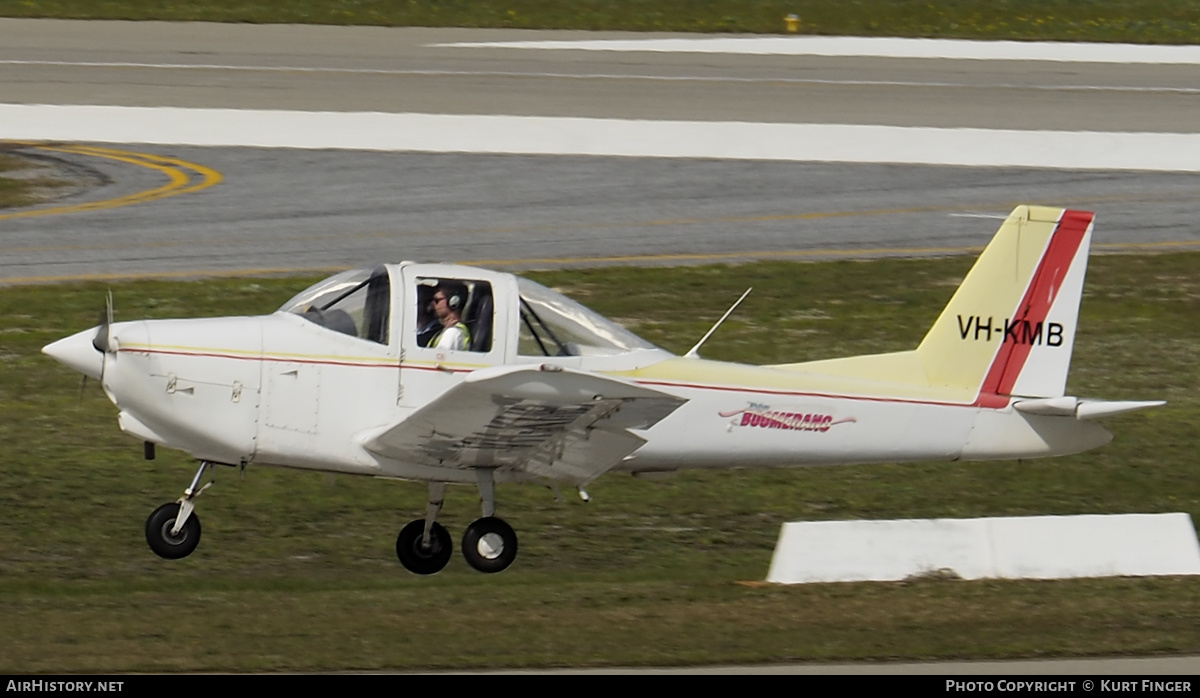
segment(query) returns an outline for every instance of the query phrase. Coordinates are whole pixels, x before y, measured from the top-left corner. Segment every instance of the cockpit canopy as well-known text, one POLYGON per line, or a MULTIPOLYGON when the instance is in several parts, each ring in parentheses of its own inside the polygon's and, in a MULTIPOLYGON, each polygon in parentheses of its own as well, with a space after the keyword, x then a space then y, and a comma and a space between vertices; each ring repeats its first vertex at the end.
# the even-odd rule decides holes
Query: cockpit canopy
POLYGON ((512 353, 511 340, 516 339, 516 354, 530 357, 609 356, 658 348, 564 295, 527 279, 458 267, 413 265, 400 268, 413 270, 394 277, 397 283, 411 284, 413 288, 393 289, 388 266, 380 265, 372 268, 344 271, 310 287, 286 302, 279 311, 295 314, 330 330, 381 344, 390 343, 389 328, 404 328, 402 311, 415 313, 407 326, 415 329, 415 336, 402 340, 406 346, 429 347, 439 328, 430 302, 436 288, 458 289, 453 302, 471 339, 464 351, 485 354, 493 351, 493 337, 509 337, 499 347, 509 346, 506 353, 512 353), (448 269, 459 273, 447 277, 448 269))
POLYGON ((281 307, 280 311, 298 314, 317 324, 342 333, 387 345, 391 298, 389 276, 385 266, 380 265, 370 269, 347 270, 316 284, 295 296, 281 307))
POLYGON ((561 294, 533 281, 518 276, 521 326, 519 336, 519 353, 523 355, 552 356, 605 355, 657 348, 613 322, 561 294))

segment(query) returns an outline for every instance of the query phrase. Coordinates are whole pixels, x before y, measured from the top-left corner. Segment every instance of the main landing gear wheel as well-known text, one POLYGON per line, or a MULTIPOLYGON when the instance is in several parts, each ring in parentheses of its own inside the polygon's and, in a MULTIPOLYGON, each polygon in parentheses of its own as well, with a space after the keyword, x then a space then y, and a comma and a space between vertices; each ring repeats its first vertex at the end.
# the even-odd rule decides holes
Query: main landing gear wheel
POLYGON ((159 506, 147 519, 145 530, 147 543, 154 553, 166 559, 181 559, 192 553, 198 545, 201 535, 201 526, 197 515, 193 512, 186 520, 178 533, 172 533, 180 508, 178 501, 159 506))
POLYGON ((429 546, 423 545, 425 519, 411 521, 399 533, 396 544, 397 556, 404 567, 415 574, 427 575, 436 573, 444 568, 452 554, 452 540, 449 534, 441 524, 434 522, 431 527, 429 546))
POLYGON ((517 555, 518 545, 515 532, 507 523, 498 518, 489 516, 477 520, 467 528, 462 541, 462 552, 468 563, 478 571, 486 573, 494 573, 502 571, 511 565, 517 555))

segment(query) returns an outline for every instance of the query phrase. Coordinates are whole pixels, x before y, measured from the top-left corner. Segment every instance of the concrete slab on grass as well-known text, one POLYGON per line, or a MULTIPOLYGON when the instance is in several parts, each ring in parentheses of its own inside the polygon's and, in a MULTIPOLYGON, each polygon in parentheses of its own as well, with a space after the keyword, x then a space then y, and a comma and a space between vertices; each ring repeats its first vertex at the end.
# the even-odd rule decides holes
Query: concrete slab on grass
POLYGON ((1200 575, 1200 545, 1190 515, 1184 513, 858 521, 789 522, 783 525, 766 581, 793 584, 797 583, 849 581, 895 581, 921 575, 945 575, 969 579, 992 578, 1040 579, 1123 576, 1200 575))

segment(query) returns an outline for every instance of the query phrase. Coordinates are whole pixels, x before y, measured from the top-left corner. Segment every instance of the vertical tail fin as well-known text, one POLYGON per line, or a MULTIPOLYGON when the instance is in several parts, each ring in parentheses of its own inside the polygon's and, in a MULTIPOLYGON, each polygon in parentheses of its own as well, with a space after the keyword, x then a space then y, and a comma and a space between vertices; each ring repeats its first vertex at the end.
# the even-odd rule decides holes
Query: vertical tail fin
POLYGON ((916 351, 931 384, 977 391, 979 403, 988 406, 1005 405, 1010 396, 1045 398, 1063 396, 1072 351, 1094 217, 1090 212, 1020 205, 1008 216, 916 351))

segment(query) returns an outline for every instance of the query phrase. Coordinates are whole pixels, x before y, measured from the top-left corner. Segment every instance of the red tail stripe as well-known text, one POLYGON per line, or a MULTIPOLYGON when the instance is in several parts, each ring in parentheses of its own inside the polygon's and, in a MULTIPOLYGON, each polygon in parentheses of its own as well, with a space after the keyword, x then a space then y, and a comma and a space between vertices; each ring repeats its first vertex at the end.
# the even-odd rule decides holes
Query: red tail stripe
MULTIPOLYGON (((1033 324, 1045 322, 1047 316, 1086 232, 1094 217, 1089 211, 1065 210, 1062 215, 1023 298, 1011 317, 1012 322, 1023 320, 1033 324)), ((990 366, 981 389, 980 403, 987 407, 1005 404, 1028 358, 1032 345, 1003 341, 990 366)))

